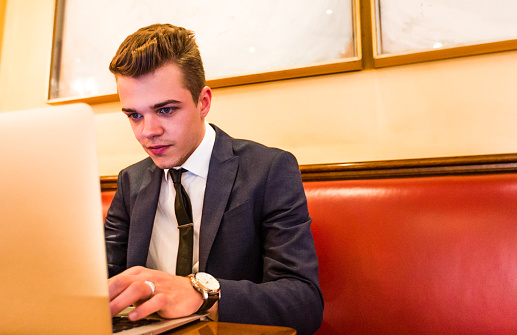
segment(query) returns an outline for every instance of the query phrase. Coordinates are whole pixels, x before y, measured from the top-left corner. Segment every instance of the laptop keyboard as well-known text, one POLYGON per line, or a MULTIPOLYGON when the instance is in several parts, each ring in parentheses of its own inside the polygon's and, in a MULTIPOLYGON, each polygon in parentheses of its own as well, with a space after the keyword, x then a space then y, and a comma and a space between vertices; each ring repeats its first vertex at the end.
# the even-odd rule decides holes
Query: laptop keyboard
POLYGON ((130 329, 141 326, 152 324, 161 321, 158 319, 143 319, 136 321, 131 321, 126 317, 116 316, 112 318, 112 325, 113 333, 115 333, 130 329))

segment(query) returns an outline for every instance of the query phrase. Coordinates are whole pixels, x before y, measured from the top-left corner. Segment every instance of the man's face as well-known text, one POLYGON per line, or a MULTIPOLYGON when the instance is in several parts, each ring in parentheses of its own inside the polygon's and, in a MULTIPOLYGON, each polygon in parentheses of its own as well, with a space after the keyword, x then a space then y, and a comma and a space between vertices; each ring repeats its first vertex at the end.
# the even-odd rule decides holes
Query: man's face
POLYGON ((117 87, 123 111, 128 117, 136 138, 150 157, 159 168, 171 168, 183 164, 201 142, 205 133, 205 125, 204 120, 210 108, 211 98, 211 90, 206 86, 201 93, 197 103, 194 102, 189 90, 185 88, 182 82, 182 73, 176 64, 168 63, 152 73, 135 78, 127 76, 117 75, 117 87))

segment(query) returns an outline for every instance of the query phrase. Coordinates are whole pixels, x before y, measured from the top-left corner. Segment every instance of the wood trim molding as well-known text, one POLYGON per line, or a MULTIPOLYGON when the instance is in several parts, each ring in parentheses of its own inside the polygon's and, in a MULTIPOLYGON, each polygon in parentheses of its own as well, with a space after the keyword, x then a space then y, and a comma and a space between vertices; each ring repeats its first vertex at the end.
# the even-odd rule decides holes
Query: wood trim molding
POLYGON ((494 155, 484 155, 468 156, 410 159, 392 160, 330 164, 301 165, 300 168, 303 181, 318 181, 335 180, 358 179, 369 179, 392 178, 455 175, 485 174, 517 172, 517 154, 498 154, 494 155))
POLYGON ((113 191, 117 189, 117 178, 119 178, 115 175, 111 175, 113 176, 102 176, 100 177, 101 191, 113 191))
MULTIPOLYGON (((299 165, 303 182, 320 181, 364 179, 401 178, 430 176, 463 175, 505 173, 517 173, 517 154, 496 154, 492 155, 483 155, 448 157, 413 159, 389 160, 361 162, 299 165)), ((112 191, 117 189, 117 176, 101 176, 100 181, 102 191, 112 191)))
POLYGON ((511 40, 507 40, 475 44, 438 49, 427 50, 418 52, 399 53, 387 54, 374 54, 374 67, 379 68, 400 65, 419 63, 424 62, 469 56, 516 50, 517 43, 517 39, 513 39, 511 40))
POLYGON ((4 34, 5 19, 6 15, 7 0, 0 0, 0 60, 1 62, 3 40, 4 34))

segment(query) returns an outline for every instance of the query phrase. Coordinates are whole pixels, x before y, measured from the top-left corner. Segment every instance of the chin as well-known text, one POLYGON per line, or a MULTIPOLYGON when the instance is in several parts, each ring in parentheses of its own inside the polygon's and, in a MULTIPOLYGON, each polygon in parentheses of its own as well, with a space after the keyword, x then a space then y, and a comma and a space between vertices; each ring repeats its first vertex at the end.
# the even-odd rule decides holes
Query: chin
POLYGON ((161 169, 170 169, 174 167, 176 167, 182 164, 182 163, 177 162, 177 160, 166 159, 163 157, 156 157, 150 156, 156 166, 161 169))

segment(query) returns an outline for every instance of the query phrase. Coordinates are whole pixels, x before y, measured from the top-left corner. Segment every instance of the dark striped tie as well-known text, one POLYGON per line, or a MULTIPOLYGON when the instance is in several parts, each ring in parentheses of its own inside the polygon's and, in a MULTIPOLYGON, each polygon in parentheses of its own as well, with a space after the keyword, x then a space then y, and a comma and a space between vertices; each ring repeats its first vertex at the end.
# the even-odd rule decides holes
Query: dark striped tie
POLYGON ((176 193, 175 202, 175 212, 178 224, 179 232, 179 244, 176 268, 176 275, 181 276, 186 276, 192 273, 193 245, 193 224, 191 203, 188 195, 181 183, 181 175, 186 169, 171 169, 169 170, 173 180, 176 193))

